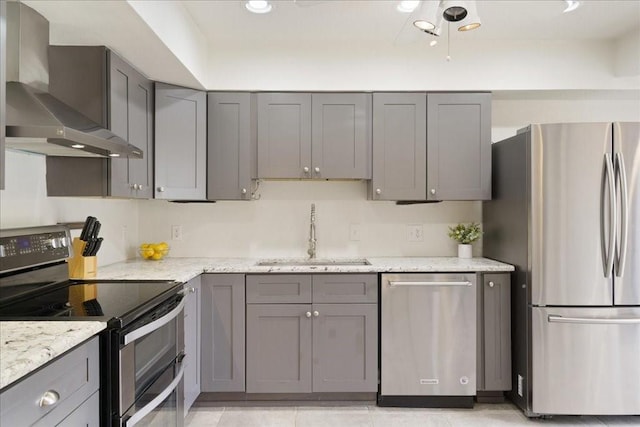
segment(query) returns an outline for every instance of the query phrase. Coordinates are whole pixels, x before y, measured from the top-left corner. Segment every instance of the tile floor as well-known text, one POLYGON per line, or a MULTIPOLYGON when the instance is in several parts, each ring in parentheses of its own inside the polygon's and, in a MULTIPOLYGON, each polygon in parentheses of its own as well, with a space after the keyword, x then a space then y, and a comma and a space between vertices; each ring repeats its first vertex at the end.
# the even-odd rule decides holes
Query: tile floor
POLYGON ((224 406, 213 406, 208 402, 198 402, 191 410, 185 421, 185 427, 446 427, 543 426, 640 426, 640 416, 601 417, 587 416, 557 416, 550 419, 527 419, 522 412, 510 403, 498 404, 476 404, 474 409, 433 409, 385 408, 364 404, 353 404, 349 406, 324 406, 332 403, 324 403, 320 406, 224 406))

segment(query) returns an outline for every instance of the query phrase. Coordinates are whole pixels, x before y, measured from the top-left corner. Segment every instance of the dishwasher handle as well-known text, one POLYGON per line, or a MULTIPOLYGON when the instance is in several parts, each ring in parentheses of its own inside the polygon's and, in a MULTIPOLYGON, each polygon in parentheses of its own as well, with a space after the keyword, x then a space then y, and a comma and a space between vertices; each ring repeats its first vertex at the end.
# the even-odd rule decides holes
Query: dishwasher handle
POLYGON ((389 281, 389 285, 392 287, 407 286, 415 286, 438 287, 443 287, 466 286, 472 286, 472 282, 468 281, 389 281))

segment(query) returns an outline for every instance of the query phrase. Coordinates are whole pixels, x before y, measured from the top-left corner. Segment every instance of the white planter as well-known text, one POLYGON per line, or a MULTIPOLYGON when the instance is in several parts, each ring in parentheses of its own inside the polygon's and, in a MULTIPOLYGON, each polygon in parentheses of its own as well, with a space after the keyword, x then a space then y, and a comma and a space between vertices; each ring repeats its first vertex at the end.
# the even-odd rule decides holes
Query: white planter
POLYGON ((458 247, 458 256, 459 258, 468 259, 472 258, 472 245, 470 244, 459 244, 458 247))

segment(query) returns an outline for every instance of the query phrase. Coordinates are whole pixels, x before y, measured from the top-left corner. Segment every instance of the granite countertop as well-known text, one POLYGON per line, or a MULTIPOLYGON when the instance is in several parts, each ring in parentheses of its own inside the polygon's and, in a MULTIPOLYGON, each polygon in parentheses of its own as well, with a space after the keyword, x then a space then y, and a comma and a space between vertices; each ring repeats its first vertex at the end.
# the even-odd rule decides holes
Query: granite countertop
POLYGON ((370 265, 320 265, 294 266, 290 265, 268 266, 256 265, 263 259, 251 258, 168 258, 157 261, 150 261, 139 259, 125 261, 98 268, 97 280, 172 280, 185 282, 203 273, 353 273, 404 272, 507 272, 515 270, 512 265, 507 264, 484 258, 461 259, 456 257, 376 257, 366 258, 370 265))
POLYGON ((106 328, 106 323, 98 321, 1 321, 0 326, 0 390, 81 343, 106 328))

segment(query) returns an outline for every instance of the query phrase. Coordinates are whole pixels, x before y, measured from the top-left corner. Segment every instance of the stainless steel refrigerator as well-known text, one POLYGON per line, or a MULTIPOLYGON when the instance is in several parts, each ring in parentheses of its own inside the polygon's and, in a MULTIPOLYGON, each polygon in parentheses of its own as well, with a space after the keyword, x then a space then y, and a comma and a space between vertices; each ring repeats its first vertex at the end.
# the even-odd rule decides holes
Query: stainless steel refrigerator
POLYGON ((513 264, 517 267, 512 277, 513 389, 509 396, 529 416, 552 414, 640 415, 640 123, 531 124, 515 136, 492 145, 492 200, 483 204, 483 255, 513 264))

